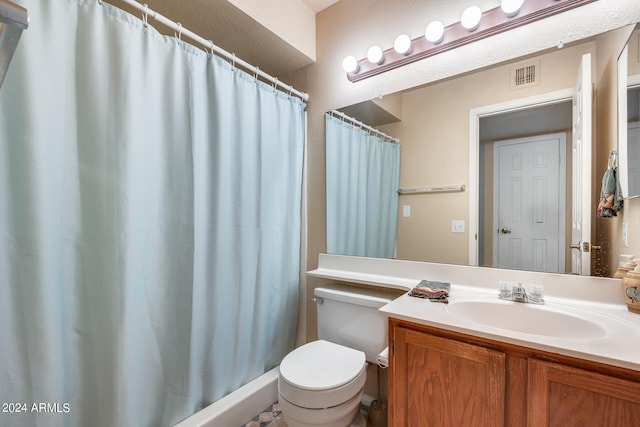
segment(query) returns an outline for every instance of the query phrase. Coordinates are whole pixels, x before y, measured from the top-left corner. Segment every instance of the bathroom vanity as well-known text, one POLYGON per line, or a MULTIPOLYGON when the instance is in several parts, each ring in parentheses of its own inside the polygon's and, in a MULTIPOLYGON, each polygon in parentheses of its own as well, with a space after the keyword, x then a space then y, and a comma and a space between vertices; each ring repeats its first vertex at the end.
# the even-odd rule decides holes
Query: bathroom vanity
POLYGON ((637 426, 640 422, 640 316, 627 311, 617 280, 612 279, 503 270, 414 262, 321 255, 318 270, 308 272, 311 276, 350 283, 409 290, 422 279, 451 282, 449 304, 435 303, 404 294, 380 309, 389 321, 389 426, 637 426), (498 283, 501 279, 543 285, 545 305, 536 305, 498 299, 498 283))
POLYGON ((640 421, 640 372, 576 357, 569 357, 556 353, 432 327, 391 317, 389 326, 390 342, 389 405, 389 426, 396 426, 590 426, 637 426, 640 421))

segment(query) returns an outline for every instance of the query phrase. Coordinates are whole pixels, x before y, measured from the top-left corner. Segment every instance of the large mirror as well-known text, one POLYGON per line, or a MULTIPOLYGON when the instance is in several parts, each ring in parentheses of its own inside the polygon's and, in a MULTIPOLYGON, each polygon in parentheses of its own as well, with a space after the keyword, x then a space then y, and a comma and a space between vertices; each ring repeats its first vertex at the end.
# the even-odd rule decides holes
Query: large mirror
MULTIPOLYGON (((586 163, 574 154, 574 111, 582 109, 573 105, 577 78, 585 57, 589 58, 594 87, 615 90, 616 71, 612 75, 596 71, 616 62, 621 50, 610 33, 605 34, 494 66, 339 109, 346 114, 400 140, 401 152, 399 186, 401 190, 432 189, 437 191, 411 192, 399 195, 395 255, 398 259, 564 273, 572 273, 572 244, 583 250, 586 243, 594 256, 606 260, 607 245, 614 244, 607 236, 596 235, 592 242, 573 242, 571 234, 577 216, 588 219, 586 228, 594 228, 589 222, 595 215, 595 211, 600 177, 591 177, 583 191, 591 198, 592 212, 576 211, 582 204, 582 194, 576 194, 575 184, 583 180, 574 178, 584 169, 596 169, 584 165, 596 165, 598 150, 586 163), (515 239, 500 248, 499 238, 513 237, 518 226, 528 232, 529 260, 513 259, 515 239), (534 226, 518 224, 523 218, 522 206, 527 206, 528 224, 544 223, 552 229, 543 231, 534 226), (503 222, 507 217, 515 222, 503 222)), ((615 112, 615 101, 610 107, 615 112)), ((591 274, 603 275, 597 270, 591 274)))
POLYGON ((619 168, 622 193, 626 199, 630 199, 640 197, 640 30, 637 26, 629 39, 618 60, 618 138, 619 168))

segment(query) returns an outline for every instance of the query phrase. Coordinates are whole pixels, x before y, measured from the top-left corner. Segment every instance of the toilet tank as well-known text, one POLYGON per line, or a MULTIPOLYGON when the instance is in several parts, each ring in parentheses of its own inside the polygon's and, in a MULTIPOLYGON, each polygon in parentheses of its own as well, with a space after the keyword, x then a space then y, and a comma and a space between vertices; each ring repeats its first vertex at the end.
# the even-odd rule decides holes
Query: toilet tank
POLYGON ((379 308, 393 300, 399 294, 372 289, 351 287, 337 284, 332 284, 316 288, 314 292, 317 303, 318 338, 359 350, 365 353, 367 361, 376 362, 377 355, 387 347, 387 325, 388 319, 378 312, 379 308))

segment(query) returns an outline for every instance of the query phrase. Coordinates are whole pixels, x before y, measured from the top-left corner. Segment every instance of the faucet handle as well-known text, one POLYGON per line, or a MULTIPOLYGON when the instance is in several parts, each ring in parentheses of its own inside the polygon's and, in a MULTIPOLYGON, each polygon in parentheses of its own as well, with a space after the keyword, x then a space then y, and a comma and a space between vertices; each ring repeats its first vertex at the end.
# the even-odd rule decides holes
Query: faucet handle
POLYGON ((541 300, 542 300, 543 296, 543 285, 537 284, 532 284, 530 287, 530 296, 536 299, 541 300))
POLYGON ((500 281, 499 282, 499 297, 502 298, 510 298, 512 290, 513 285, 511 282, 502 280, 500 281))

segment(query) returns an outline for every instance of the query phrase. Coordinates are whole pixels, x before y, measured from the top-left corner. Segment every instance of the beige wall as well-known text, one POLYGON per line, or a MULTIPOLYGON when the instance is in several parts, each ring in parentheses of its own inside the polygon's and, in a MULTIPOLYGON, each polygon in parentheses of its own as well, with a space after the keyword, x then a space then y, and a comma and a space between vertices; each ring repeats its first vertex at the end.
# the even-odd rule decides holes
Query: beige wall
MULTIPOLYGON (((552 48, 560 41, 568 43, 640 20, 640 11, 635 0, 611 0, 596 2, 503 34, 437 55, 356 83, 350 83, 341 69, 342 58, 350 54, 363 58, 370 44, 379 43, 387 49, 398 34, 406 32, 414 38, 421 34, 429 20, 439 18, 447 25, 454 22, 466 5, 465 0, 436 1, 381 0, 342 0, 316 16, 316 63, 289 77, 295 88, 309 92, 311 97, 308 106, 308 138, 306 155, 307 191, 307 268, 316 268, 318 256, 326 247, 324 168, 324 113, 329 110, 364 101, 375 97, 438 81, 478 69, 552 48)), ((306 302, 311 290, 323 281, 309 278, 301 293, 303 300, 301 315, 302 326, 307 332, 307 340, 316 337, 315 306, 306 302)), ((456 169, 456 178, 468 178, 466 154, 455 149, 454 155, 459 154, 465 166, 456 169)), ((459 211, 468 202, 455 200, 461 205, 453 208, 459 211)), ((443 176, 449 177, 448 169, 443 176)))
POLYGON ((268 29, 307 56, 312 60, 316 60, 316 44, 315 17, 313 11, 300 0, 272 0, 266 1, 244 0, 228 0, 234 5, 268 29))

